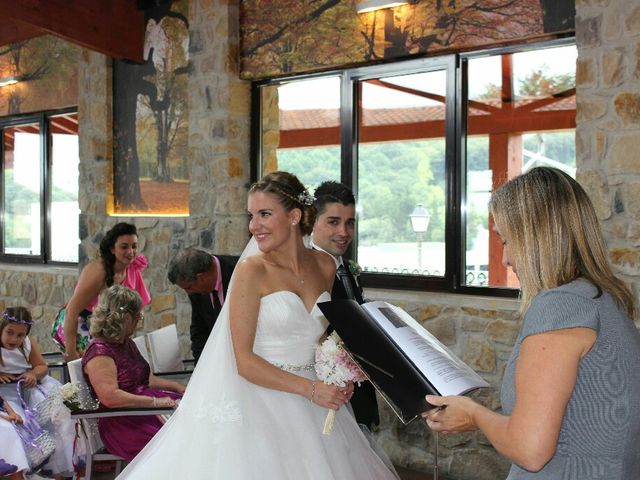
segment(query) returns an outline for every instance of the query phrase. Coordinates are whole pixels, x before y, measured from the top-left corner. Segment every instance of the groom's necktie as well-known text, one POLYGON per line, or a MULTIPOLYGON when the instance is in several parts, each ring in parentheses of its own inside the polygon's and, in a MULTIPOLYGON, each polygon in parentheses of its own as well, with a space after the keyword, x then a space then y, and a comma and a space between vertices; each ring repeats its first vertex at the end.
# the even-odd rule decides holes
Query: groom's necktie
POLYGON ((348 299, 356 299, 356 297, 352 282, 348 272, 342 263, 337 269, 336 273, 344 288, 348 299))

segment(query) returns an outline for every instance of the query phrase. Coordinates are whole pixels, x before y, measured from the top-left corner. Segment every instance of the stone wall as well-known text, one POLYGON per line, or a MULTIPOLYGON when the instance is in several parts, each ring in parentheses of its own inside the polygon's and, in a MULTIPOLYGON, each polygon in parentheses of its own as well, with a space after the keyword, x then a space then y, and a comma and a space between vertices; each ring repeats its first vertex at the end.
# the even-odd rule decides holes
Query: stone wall
POLYGON ((576 138, 577 178, 585 186, 594 202, 610 248, 612 259, 617 269, 627 281, 633 284, 636 294, 640 296, 640 139, 640 6, 636 0, 576 0, 576 21, 578 52, 577 75, 577 134, 576 138))
MULTIPOLYGON (((141 329, 149 331, 171 323, 177 323, 184 355, 189 355, 190 304, 185 293, 169 283, 166 277, 167 266, 173 254, 184 247, 197 246, 224 254, 240 253, 248 238, 246 223, 246 195, 249 172, 250 83, 238 80, 238 2, 211 1, 203 0, 190 3, 189 148, 183 159, 190 164, 190 217, 114 217, 109 215, 113 205, 112 172, 113 147, 112 138, 112 81, 111 60, 104 55, 84 50, 81 55, 79 88, 80 154, 79 200, 81 212, 80 226, 81 242, 80 251, 81 265, 96 257, 98 245, 105 232, 117 222, 124 221, 135 224, 138 228, 140 251, 148 257, 150 265, 143 275, 153 297, 141 329)), ((70 297, 77 277, 76 269, 65 269, 64 273, 50 274, 51 268, 36 268, 27 284, 44 282, 65 286, 55 290, 56 296, 37 295, 36 304, 41 305, 34 314, 44 324, 54 317, 55 307, 70 297)), ((44 325, 38 326, 33 333, 45 351, 55 350, 44 325)), ((33 304, 15 288, 6 294, 0 288, 0 302, 24 297, 28 304, 33 304)), ((30 274, 0 271, 0 277, 13 278, 30 274)))
MULTIPOLYGON (((81 261, 95 258, 98 243, 104 232, 118 221, 129 221, 139 226, 141 249, 150 259, 150 269, 144 274, 154 298, 143 327, 147 331, 176 321, 181 336, 183 351, 187 355, 190 307, 186 295, 166 281, 166 265, 172 254, 183 246, 196 245, 222 253, 240 253, 247 238, 245 204, 249 167, 249 84, 238 80, 237 1, 192 0, 190 8, 189 149, 184 155, 191 168, 190 216, 186 218, 115 218, 108 215, 112 200, 112 174, 111 61, 102 55, 84 50, 81 56, 79 113, 80 119, 80 153, 81 261)), ((640 291, 640 162, 635 155, 640 149, 640 9, 635 0, 577 0, 578 90, 577 166, 579 178, 593 198, 618 270, 640 291)), ((519 325, 516 300, 435 293, 367 290, 367 296, 401 305, 488 380, 493 387, 480 393, 482 403, 497 410, 501 377, 519 325)), ((0 307, 18 304, 30 305, 38 322, 33 332, 45 351, 54 349, 45 331, 57 307, 70 296, 77 276, 77 269, 2 265, 0 269, 0 307)), ((493 480, 504 477, 509 463, 495 452, 481 434, 440 435, 440 472, 450 478, 462 480, 493 480)), ((403 427, 387 407, 383 404, 381 426, 375 434, 396 464, 428 472, 432 470, 434 438, 420 420, 403 427)))

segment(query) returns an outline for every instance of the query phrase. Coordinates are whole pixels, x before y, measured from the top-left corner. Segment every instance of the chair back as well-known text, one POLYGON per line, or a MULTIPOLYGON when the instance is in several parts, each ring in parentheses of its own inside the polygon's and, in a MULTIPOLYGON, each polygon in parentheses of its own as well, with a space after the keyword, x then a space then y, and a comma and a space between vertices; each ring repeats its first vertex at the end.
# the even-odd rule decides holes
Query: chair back
POLYGON ((147 334, 148 345, 151 356, 151 365, 153 373, 178 372, 184 370, 177 331, 176 324, 171 324, 167 326, 151 332, 147 334))
MULTIPOLYGON (((98 432, 97 419, 81 419, 83 429, 86 436, 87 444, 87 455, 91 455, 103 448, 103 445, 98 432)), ((70 381, 75 382, 80 386, 81 395, 87 395, 91 391, 89 386, 87 383, 83 373, 82 361, 81 359, 77 359, 68 362, 67 365, 70 381)))
POLYGON ((150 358, 149 351, 147 345, 146 335, 139 335, 141 336, 134 337, 133 340, 136 345, 142 356, 147 362, 148 363, 150 363, 150 358))

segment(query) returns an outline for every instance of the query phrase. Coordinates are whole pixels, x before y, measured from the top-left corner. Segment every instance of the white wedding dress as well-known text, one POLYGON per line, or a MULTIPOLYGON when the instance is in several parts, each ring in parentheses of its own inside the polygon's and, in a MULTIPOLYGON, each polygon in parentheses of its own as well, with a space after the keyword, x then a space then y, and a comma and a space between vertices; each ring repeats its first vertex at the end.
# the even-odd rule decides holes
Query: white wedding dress
MULTIPOLYGON (((131 462, 117 479, 151 479, 282 480, 384 480, 398 478, 375 453, 347 408, 342 408, 337 412, 331 435, 322 435, 327 410, 298 395, 265 388, 249 382, 238 375, 230 337, 227 301, 217 321, 178 409, 142 452, 131 462)), ((254 345, 254 352, 278 367, 308 378, 315 378, 314 364, 315 346, 329 324, 315 304, 310 313, 299 296, 289 291, 277 291, 261 298, 254 345)), ((320 294, 317 302, 331 300, 327 292, 320 294)))

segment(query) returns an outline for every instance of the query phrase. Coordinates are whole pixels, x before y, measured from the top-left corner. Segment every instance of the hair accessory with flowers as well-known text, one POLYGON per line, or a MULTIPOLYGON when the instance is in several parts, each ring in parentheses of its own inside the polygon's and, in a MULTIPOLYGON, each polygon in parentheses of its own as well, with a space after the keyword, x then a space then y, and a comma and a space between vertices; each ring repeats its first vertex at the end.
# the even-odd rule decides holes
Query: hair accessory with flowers
MULTIPOLYGON (((367 379, 364 373, 354 361, 346 350, 344 344, 336 332, 334 331, 327 337, 323 343, 316 348, 315 357, 315 367, 317 378, 327 384, 331 384, 343 387, 349 382, 356 382, 359 384, 367 379)), ((335 410, 329 409, 322 433, 327 435, 331 433, 332 428, 335 415, 335 410)))
POLYGON ((306 206, 310 206, 314 204, 316 198, 312 195, 305 189, 304 191, 297 195, 297 201, 301 204, 306 206))
POLYGON ((20 319, 13 316, 8 313, 8 312, 4 311, 2 315, 2 316, 4 320, 9 322, 27 325, 33 325, 34 323, 32 320, 20 319))

